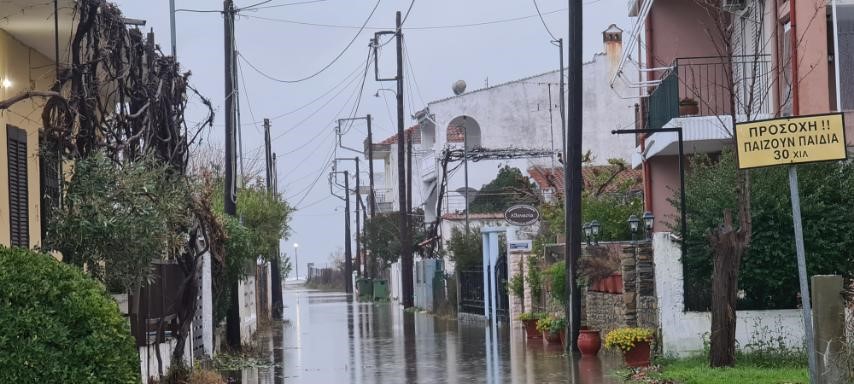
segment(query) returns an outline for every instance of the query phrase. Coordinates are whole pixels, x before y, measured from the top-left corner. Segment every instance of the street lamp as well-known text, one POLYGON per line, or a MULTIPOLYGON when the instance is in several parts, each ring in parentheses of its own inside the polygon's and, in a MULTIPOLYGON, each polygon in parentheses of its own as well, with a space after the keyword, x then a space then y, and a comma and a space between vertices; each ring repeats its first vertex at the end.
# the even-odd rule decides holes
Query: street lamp
POLYGON ((640 221, 636 215, 632 214, 627 221, 632 235, 632 241, 634 242, 635 240, 635 236, 637 233, 639 229, 640 221))
POLYGON ((589 224, 592 233, 594 245, 598 245, 598 239, 600 232, 601 226, 598 220, 592 220, 589 224))
POLYGON ((589 247, 591 244, 592 228, 591 223, 584 223, 582 227, 583 229, 584 234, 586 238, 586 242, 589 247))
POLYGON ((648 238, 651 238, 654 221, 654 216, 651 212, 647 211, 643 214, 642 218, 648 238))
POLYGON ((298 258, 298 249, 299 245, 298 243, 294 243, 293 245, 294 249, 295 261, 295 270, 296 280, 299 280, 298 258))

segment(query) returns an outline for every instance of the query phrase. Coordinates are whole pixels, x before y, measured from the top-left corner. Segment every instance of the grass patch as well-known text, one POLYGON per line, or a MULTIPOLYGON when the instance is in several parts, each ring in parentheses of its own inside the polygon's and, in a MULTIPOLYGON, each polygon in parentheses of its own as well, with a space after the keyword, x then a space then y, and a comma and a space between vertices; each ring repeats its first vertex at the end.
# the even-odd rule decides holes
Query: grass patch
POLYGON ((693 358, 676 360, 666 359, 655 361, 661 366, 657 369, 651 369, 640 375, 634 375, 634 379, 629 381, 633 383, 668 383, 691 384, 723 384, 738 383, 761 384, 804 384, 809 383, 806 361, 789 361, 778 364, 769 364, 763 359, 747 359, 739 360, 734 368, 709 368, 707 357, 695 357, 693 358))

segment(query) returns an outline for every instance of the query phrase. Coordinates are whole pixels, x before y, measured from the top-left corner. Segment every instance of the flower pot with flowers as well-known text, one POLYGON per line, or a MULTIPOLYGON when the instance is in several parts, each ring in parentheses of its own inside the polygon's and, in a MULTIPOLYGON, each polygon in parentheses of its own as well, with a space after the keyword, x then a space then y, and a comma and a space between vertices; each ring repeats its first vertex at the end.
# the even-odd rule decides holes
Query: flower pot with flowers
POLYGON ((528 339, 538 339, 542 338, 542 332, 537 330, 537 324, 540 319, 546 316, 544 313, 538 312, 525 312, 520 314, 518 318, 524 325, 526 333, 528 339))
POLYGON ((604 344, 607 349, 619 349, 623 354, 626 365, 630 367, 642 367, 650 365, 650 357, 651 353, 650 344, 653 339, 653 331, 645 328, 625 327, 613 330, 606 335, 604 344))
POLYGON ((548 343, 553 344, 560 343, 560 338, 561 332, 565 330, 566 324, 565 319, 551 315, 538 319, 536 329, 542 333, 543 337, 548 343))

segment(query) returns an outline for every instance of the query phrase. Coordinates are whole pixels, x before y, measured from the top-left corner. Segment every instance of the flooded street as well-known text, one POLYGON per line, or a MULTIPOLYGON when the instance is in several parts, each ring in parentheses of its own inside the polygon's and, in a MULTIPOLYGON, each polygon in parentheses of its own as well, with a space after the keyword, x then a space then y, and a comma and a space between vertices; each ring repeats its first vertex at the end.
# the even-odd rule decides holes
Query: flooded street
POLYGON ((237 382, 248 383, 467 383, 561 383, 595 384, 619 382, 605 377, 610 368, 617 366, 617 360, 603 351, 598 358, 571 359, 563 354, 559 346, 543 345, 540 340, 526 341, 521 329, 511 330, 506 324, 496 331, 497 343, 492 343, 490 328, 480 323, 469 323, 443 319, 422 313, 407 313, 391 303, 368 303, 350 302, 345 294, 307 290, 296 286, 289 286, 285 292, 285 323, 275 323, 273 329, 259 337, 261 350, 268 352, 275 366, 267 368, 249 368, 232 376, 237 382))

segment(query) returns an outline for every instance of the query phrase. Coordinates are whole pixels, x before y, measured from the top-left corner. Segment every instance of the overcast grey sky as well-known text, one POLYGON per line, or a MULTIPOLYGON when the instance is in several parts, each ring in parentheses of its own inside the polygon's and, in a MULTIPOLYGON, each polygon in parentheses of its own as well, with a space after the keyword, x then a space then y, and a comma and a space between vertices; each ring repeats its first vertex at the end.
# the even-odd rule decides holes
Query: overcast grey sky
MULTIPOLYGON (((304 276, 306 262, 327 263, 330 253, 343 246, 343 202, 330 195, 326 177, 326 163, 335 145, 333 130, 336 119, 350 116, 361 80, 357 68, 363 65, 375 27, 393 29, 396 10, 406 11, 411 0, 381 0, 366 28, 338 61, 317 77, 295 84, 275 82, 264 77, 250 67, 249 62, 270 76, 287 80, 306 77, 332 61, 354 37, 378 1, 374 0, 272 0, 256 11, 243 11, 236 24, 236 46, 241 55, 241 118, 246 162, 263 158, 263 134, 259 121, 265 117, 272 118, 273 151, 279 155, 279 189, 299 209, 293 218, 291 238, 283 242, 283 250, 292 255, 294 242, 300 243, 300 273, 304 276)), ((416 0, 404 28, 408 58, 405 91, 407 113, 425 108, 427 102, 452 95, 451 84, 458 79, 466 80, 469 90, 504 82, 558 68, 557 50, 553 45, 530 0, 416 0), (466 27, 452 27, 480 23, 485 25, 466 27), (515 21, 486 23, 510 19, 515 21)), ((222 142, 223 66, 223 39, 222 16, 218 13, 178 12, 177 17, 177 40, 178 58, 184 68, 193 72, 192 83, 215 103, 218 123, 207 140, 213 143, 222 142)), ((632 19, 627 17, 627 0, 586 0, 584 19, 584 54, 587 58, 602 50, 601 32, 613 23, 629 31, 632 19)), ((394 134, 394 100, 391 92, 380 98, 373 97, 378 88, 394 88, 394 83, 377 84, 369 73, 357 115, 374 115, 374 140, 379 141, 394 134)), ((169 0, 116 0, 127 17, 147 20, 164 52, 169 52, 169 0)), ((567 37, 567 0, 537 0, 546 23, 556 37, 567 37)), ((208 0, 176 0, 178 9, 221 10, 223 2, 208 0)), ((380 54, 380 69, 390 77, 394 75, 394 44, 389 44, 380 54)), ((355 125, 345 138, 345 144, 358 147, 366 133, 363 125, 355 125)), ((249 6, 262 0, 237 0, 237 7, 249 6)), ((357 154, 338 149, 337 156, 353 157, 357 154)), ((343 162, 340 169, 353 166, 343 162)), ((375 171, 382 171, 378 161, 375 171)))

